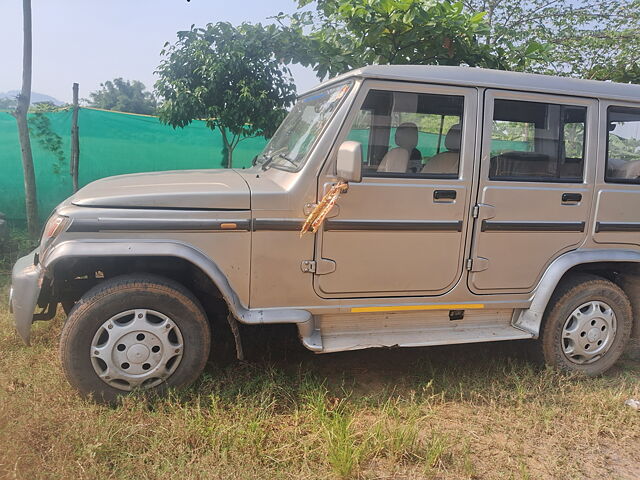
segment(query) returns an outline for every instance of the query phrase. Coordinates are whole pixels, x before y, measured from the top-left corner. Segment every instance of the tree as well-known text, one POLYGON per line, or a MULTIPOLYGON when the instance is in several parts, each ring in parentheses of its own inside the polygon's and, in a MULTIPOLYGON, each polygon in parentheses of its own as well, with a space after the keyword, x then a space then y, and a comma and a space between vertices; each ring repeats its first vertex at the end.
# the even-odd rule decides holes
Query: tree
POLYGON ((31 96, 32 64, 32 29, 31 0, 23 0, 23 70, 21 91, 17 98, 17 105, 13 114, 16 119, 22 155, 27 221, 29 235, 32 240, 36 240, 39 234, 37 197, 35 175, 27 117, 31 96))
POLYGON ((142 114, 154 114, 157 106, 156 100, 152 93, 146 91, 146 87, 142 82, 135 80, 131 81, 120 78, 116 78, 112 81, 107 81, 101 84, 101 88, 98 90, 89 94, 90 98, 88 102, 90 106, 103 109, 142 114))
POLYGON ((31 136, 36 140, 42 149, 48 151, 55 157, 56 161, 52 166, 52 172, 57 175, 61 173, 65 161, 65 157, 63 149, 63 138, 54 131, 49 117, 47 113, 62 111, 69 107, 63 106, 55 106, 52 102, 46 101, 44 102, 37 102, 32 105, 30 109, 29 127, 31 136))
MULTIPOLYGON (((373 64, 469 65, 502 68, 503 64, 500 53, 489 44, 479 43, 478 38, 488 35, 489 31, 483 12, 465 13, 462 2, 417 0, 318 0, 316 11, 300 11, 290 15, 280 14, 275 17, 285 32, 289 34, 285 60, 312 66, 320 78, 341 73, 357 67, 373 64)), ((312 0, 298 0, 299 8, 306 7, 312 0)))
POLYGON ((490 33, 480 39, 487 45, 505 45, 514 49, 525 49, 531 46, 543 48, 542 54, 527 64, 519 64, 507 58, 507 66, 511 69, 595 79, 640 83, 640 0, 529 0, 525 2, 518 0, 463 0, 468 12, 485 11, 490 33))
POLYGON ((245 23, 237 27, 222 22, 201 28, 192 26, 190 30, 178 32, 178 41, 174 44, 166 43, 162 54, 164 58, 158 68, 159 79, 155 86, 157 94, 164 100, 158 110, 161 121, 175 127, 184 127, 196 119, 204 119, 211 130, 219 130, 224 143, 223 156, 227 167, 231 169, 234 149, 244 139, 260 135, 271 137, 285 115, 285 109, 295 101, 295 88, 289 70, 274 54, 282 40, 282 32, 274 26, 253 25, 245 23))

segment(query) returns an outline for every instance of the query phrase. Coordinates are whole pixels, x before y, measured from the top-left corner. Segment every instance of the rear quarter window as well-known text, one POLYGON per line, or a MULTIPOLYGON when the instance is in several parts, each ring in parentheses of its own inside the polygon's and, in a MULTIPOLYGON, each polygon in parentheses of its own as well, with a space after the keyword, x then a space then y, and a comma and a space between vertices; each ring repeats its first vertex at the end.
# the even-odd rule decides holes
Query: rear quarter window
POLYGON ((605 180, 611 183, 623 183, 640 184, 640 108, 617 107, 613 106, 608 108, 607 117, 607 156, 605 180))

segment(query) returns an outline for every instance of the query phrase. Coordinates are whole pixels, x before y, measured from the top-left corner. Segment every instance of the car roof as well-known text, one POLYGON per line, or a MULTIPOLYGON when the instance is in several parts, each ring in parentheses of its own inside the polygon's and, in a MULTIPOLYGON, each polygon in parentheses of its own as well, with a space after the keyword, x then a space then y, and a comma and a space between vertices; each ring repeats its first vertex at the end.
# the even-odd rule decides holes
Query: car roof
POLYGON ((458 66, 391 65, 373 65, 356 69, 323 82, 310 91, 314 91, 331 84, 355 77, 370 79, 442 84, 535 92, 595 98, 603 98, 636 102, 640 102, 640 85, 580 79, 565 77, 458 66))

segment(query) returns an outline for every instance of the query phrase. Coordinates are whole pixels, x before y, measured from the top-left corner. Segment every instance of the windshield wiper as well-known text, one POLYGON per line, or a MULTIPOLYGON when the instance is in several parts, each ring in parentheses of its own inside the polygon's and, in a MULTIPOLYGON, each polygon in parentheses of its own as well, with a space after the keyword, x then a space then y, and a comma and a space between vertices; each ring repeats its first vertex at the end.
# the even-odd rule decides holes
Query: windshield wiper
POLYGON ((277 154, 269 155, 262 155, 262 157, 266 159, 261 165, 263 171, 265 171, 270 163, 274 160, 277 159, 283 159, 288 162, 292 165, 297 168, 297 163, 284 154, 282 153, 275 153, 277 154))
POLYGON ((274 157, 274 155, 263 155, 265 154, 261 155, 261 158, 266 159, 262 162, 261 167, 264 172, 265 171, 270 163, 273 161, 274 157))
POLYGON ((277 154, 276 154, 272 157, 273 159, 280 158, 285 160, 295 167, 297 168, 297 166, 298 166, 296 162, 284 154, 283 153, 279 153, 277 154))

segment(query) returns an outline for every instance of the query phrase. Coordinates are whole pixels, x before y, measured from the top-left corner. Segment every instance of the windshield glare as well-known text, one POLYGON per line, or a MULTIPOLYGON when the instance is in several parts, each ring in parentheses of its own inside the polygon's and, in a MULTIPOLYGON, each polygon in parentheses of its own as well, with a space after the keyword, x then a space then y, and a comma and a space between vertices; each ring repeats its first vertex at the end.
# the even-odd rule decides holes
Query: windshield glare
POLYGON ((336 110, 338 106, 349 90, 353 82, 338 84, 310 94, 299 99, 258 158, 258 164, 266 164, 291 171, 297 171, 302 165, 309 150, 336 110))

